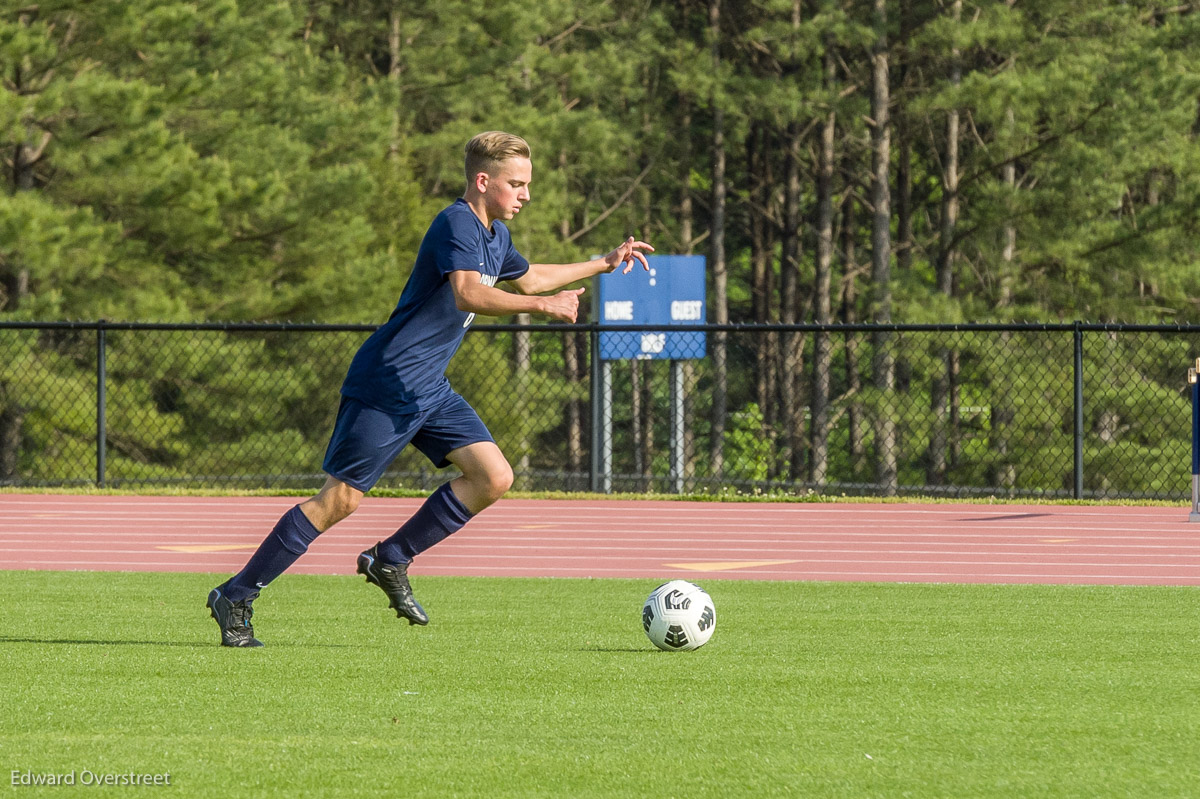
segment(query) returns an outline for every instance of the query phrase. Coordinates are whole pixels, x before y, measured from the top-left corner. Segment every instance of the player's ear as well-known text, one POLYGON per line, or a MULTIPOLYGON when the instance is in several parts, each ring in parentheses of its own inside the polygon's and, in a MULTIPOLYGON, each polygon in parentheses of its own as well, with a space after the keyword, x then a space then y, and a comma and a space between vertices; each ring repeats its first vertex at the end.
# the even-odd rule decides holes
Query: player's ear
POLYGON ((485 193, 490 181, 490 175, 485 171, 478 171, 474 177, 474 188, 480 193, 485 193))

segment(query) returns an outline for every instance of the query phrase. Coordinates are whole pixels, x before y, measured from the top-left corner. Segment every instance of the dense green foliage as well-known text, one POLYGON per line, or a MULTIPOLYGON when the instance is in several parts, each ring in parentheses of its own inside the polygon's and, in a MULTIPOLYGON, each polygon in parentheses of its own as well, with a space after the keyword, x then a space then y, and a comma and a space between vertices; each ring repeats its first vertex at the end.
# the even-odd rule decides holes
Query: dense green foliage
MULTIPOLYGON (((9 318, 300 319, 375 321, 387 310, 432 211, 461 191, 460 146, 478 129, 503 128, 523 133, 535 147, 535 202, 514 226, 518 245, 540 261, 574 258, 636 231, 671 251, 689 250, 682 228, 706 231, 712 110, 723 110, 731 209, 726 231, 732 317, 750 318, 752 228, 766 222, 765 243, 779 242, 787 153, 781 143, 790 124, 809 131, 799 152, 801 177, 815 169, 815 125, 833 112, 837 119, 835 206, 861 201, 866 181, 866 70, 872 34, 869 8, 843 2, 725 1, 718 29, 710 28, 707 4, 576 0, 537 4, 440 2, 133 2, 17 5, 0 14, 0 145, 7 163, 0 232, 1 307, 9 318), (685 192, 695 201, 686 221, 678 205, 685 192), (838 59, 830 76, 821 65, 826 51, 838 59), (714 72, 708 52, 715 43, 721 68, 714 72)), ((893 158, 909 161, 893 192, 910 194, 912 235, 897 282, 896 318, 1151 318, 1194 311, 1200 283, 1196 259, 1200 18, 1190 6, 1151 0, 1081 9, 1076 3, 970 4, 906 1, 891 8, 893 158), (959 113, 956 227, 941 241, 946 114, 959 113), (953 295, 933 306, 936 260, 954 250, 953 295), (1002 254, 1006 229, 1015 233, 1015 251, 1002 254)), ((799 194, 802 247, 799 319, 813 300, 814 183, 805 179, 799 194)), ((864 280, 845 262, 844 280, 864 280)), ((863 235, 847 217, 847 238, 863 235)))
MULTIPOLYGON (((5 572, 0 585, 4 606, 21 608, 0 630, 0 655, 8 688, 0 697, 0 744, 8 769, 21 773, 171 773, 173 796, 421 796, 725 797, 748 796, 1190 796, 1200 776, 1194 756, 1199 716, 1195 588, 818 584, 728 581, 704 583, 717 605, 717 627, 711 643, 692 653, 659 653, 642 635, 639 607, 655 581, 414 578, 433 623, 426 629, 402 625, 385 609, 377 590, 349 577, 284 576, 256 605, 255 630, 268 644, 263 650, 223 650, 202 602, 213 575, 5 572), (80 597, 106 596, 81 615, 80 597)), ((61 795, 65 788, 25 789, 35 795, 61 795)))
MULTIPOLYGON (((1149 0, 1103 5, 905 0, 877 5, 841 0, 557 0, 538 4, 359 0, 349 2, 101 0, 84 4, 52 0, 0 10, 0 147, 5 167, 0 203, 0 320, 62 319, 382 321, 393 306, 430 217, 461 191, 461 145, 479 129, 506 129, 525 135, 534 151, 533 202, 511 226, 519 248, 537 262, 576 261, 634 232, 666 252, 705 252, 710 260, 709 320, 947 322, 989 320, 1195 321, 1200 295, 1200 16, 1194 4, 1149 0), (873 159, 885 162, 891 211, 873 223, 873 159), (886 74, 888 122, 873 120, 873 74, 886 74)), ((946 348, 876 363, 844 341, 762 339, 739 354, 760 378, 729 374, 722 341, 691 376, 696 418, 688 445, 688 475, 816 486, 860 481, 890 493, 905 485, 1060 489, 1061 474, 1043 478, 1018 446, 1062 407, 1021 415, 1037 397, 964 396, 962 362, 980 355, 946 348), (984 407, 1017 432, 970 459, 965 407, 984 407), (894 413, 897 405, 923 408, 931 417, 906 431, 837 426, 894 413)), ((85 359, 44 338, 10 343, 18 354, 0 367, 0 480, 16 480, 52 438, 64 440, 55 456, 84 459, 91 411, 51 407, 86 386, 85 359)), ((221 361, 259 362, 259 342, 181 357, 141 354, 145 369, 122 374, 138 386, 113 412, 191 432, 191 440, 113 441, 130 479, 183 460, 212 420, 166 395, 207 388, 221 361)), ((457 376, 542 406, 555 396, 584 397, 587 360, 566 358, 567 339, 523 365, 500 340, 457 376)), ((306 363, 262 364, 258 384, 275 375, 297 389, 259 434, 298 449, 323 436, 331 397, 302 397, 337 380, 314 381, 306 363)), ((1089 412, 1089 433, 1116 444, 1158 411, 1130 409, 1127 386, 1150 382, 1164 403, 1175 394, 1188 354, 1173 357, 1094 392, 1108 403, 1089 412)), ((650 431, 649 398, 631 418, 628 472, 661 474, 665 442, 650 431)), ((1064 364, 1017 360, 1020 347, 978 376, 982 385, 1055 383, 1064 364)), ((538 435, 563 443, 575 472, 587 441, 578 406, 555 401, 538 435)), ((533 439, 493 418, 498 434, 526 453, 533 439)), ((1155 440, 1138 441, 1151 459, 1164 452, 1155 440)))

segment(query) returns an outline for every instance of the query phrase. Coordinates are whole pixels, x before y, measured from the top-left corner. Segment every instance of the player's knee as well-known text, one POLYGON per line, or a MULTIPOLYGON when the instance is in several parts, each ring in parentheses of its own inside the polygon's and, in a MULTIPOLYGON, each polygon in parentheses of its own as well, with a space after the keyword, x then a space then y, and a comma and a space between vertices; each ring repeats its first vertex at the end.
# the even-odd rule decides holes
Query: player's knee
POLYGON ((490 502, 494 502, 501 498, 512 486, 514 477, 510 464, 506 463, 489 471, 485 491, 490 502))
POLYGON ((332 486, 326 487, 313 501, 316 506, 316 514, 320 519, 319 527, 326 529, 352 514, 358 508, 363 493, 345 484, 332 486))
POLYGON ((339 519, 343 519, 355 512, 359 506, 363 494, 353 490, 339 492, 335 500, 335 512, 339 519))

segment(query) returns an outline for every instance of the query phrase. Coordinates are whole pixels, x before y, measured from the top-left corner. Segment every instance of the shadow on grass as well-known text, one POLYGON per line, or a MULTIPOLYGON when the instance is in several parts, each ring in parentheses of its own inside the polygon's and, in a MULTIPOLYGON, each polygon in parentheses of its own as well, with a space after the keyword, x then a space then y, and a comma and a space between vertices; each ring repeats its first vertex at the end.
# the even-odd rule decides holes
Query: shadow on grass
POLYGON ((607 647, 590 646, 586 647, 580 647, 579 651, 614 653, 655 654, 658 650, 653 649, 626 647, 622 648, 616 647, 607 647))
MULTIPOLYGON (((28 638, 0 636, 0 644, 18 644, 22 643, 37 644, 72 645, 136 646, 156 646, 221 649, 218 644, 206 642, 165 641, 115 640, 48 638, 28 638)), ((364 647, 346 644, 310 643, 288 644, 272 644, 270 648, 300 649, 307 648, 329 648, 350 649, 364 647)))
POLYGON ((140 645, 190 647, 198 648, 213 645, 196 642, 166 641, 109 640, 53 638, 27 638, 0 636, 0 644, 11 643, 54 644, 83 645, 140 645))

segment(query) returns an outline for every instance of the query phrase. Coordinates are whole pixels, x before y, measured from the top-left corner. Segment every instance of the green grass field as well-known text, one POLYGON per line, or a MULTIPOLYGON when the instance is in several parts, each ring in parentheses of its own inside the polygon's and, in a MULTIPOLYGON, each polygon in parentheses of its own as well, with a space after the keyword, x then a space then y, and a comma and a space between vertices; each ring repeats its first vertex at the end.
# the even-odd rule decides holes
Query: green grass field
POLYGON ((23 795, 128 795, 128 791, 177 796, 909 797, 1196 796, 1200 791, 1200 590, 1187 588, 906 585, 698 581, 713 595, 719 618, 712 643, 693 653, 660 653, 642 636, 639 607, 656 581, 438 578, 417 577, 414 586, 433 620, 428 628, 410 627, 389 616, 379 590, 353 578, 285 576, 256 602, 256 628, 267 649, 223 650, 203 602, 213 576, 185 574, 0 572, 0 675, 0 762, 9 781, 27 773, 170 773, 171 787, 13 787, 23 795))

